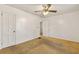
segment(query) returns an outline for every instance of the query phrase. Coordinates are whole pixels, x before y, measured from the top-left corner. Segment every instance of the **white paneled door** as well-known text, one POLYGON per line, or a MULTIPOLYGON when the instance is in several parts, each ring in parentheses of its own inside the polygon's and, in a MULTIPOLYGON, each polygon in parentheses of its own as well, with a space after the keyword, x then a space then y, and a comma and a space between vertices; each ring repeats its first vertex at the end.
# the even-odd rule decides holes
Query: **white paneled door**
POLYGON ((1 11, 0 14, 0 49, 1 47, 1 31, 2 33, 1 28, 1 11))
POLYGON ((15 31, 16 33, 15 26, 15 22, 16 24, 15 19, 15 15, 5 12, 3 12, 2 19, 2 37, 3 35, 2 40, 2 46, 3 48, 6 47, 13 45, 16 43, 16 39, 15 36, 16 38, 15 31))
POLYGON ((15 15, 10 14, 9 17, 9 45, 13 45, 16 44, 16 19, 15 15))

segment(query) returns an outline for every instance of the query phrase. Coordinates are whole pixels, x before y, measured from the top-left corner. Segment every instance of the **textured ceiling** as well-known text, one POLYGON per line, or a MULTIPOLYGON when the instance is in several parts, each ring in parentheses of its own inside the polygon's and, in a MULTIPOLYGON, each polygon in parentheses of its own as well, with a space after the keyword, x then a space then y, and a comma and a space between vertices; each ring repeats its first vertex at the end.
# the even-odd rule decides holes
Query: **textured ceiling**
MULTIPOLYGON (((72 12, 77 11, 79 10, 79 4, 52 4, 52 7, 55 7, 50 9, 55 9, 59 12, 55 13, 50 13, 46 16, 56 15, 59 15, 60 14, 72 12)), ((41 12, 35 12, 33 11, 40 10, 42 9, 42 5, 40 4, 8 4, 8 6, 15 7, 15 8, 20 9, 26 12, 32 13, 37 15, 42 16, 41 12)))

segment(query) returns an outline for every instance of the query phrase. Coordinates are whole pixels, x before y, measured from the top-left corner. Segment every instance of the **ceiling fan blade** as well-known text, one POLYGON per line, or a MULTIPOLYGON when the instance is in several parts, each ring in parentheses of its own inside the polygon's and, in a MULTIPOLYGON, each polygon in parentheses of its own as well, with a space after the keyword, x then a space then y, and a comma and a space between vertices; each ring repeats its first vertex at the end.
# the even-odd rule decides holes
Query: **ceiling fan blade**
POLYGON ((56 14, 57 10, 47 10, 50 12, 55 12, 56 14))
POLYGON ((33 12, 43 12, 40 10, 36 11, 33 12))

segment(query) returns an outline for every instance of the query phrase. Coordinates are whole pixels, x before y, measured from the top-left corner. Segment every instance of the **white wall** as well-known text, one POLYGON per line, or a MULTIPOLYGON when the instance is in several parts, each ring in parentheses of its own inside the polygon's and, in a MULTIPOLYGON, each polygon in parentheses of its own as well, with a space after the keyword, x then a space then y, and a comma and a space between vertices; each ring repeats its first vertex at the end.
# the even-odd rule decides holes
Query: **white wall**
POLYGON ((75 11, 77 12, 67 13, 62 15, 52 16, 47 18, 46 17, 44 22, 43 25, 44 29, 43 27, 44 31, 43 29, 44 32, 44 35, 47 36, 59 38, 63 38, 68 40, 75 41, 79 42, 79 11, 75 11))
POLYGON ((11 13, 15 15, 16 15, 16 44, 26 41, 30 40, 34 38, 37 38, 39 35, 39 25, 40 17, 36 15, 31 14, 18 9, 8 6, 4 5, 0 5, 0 11, 11 13))

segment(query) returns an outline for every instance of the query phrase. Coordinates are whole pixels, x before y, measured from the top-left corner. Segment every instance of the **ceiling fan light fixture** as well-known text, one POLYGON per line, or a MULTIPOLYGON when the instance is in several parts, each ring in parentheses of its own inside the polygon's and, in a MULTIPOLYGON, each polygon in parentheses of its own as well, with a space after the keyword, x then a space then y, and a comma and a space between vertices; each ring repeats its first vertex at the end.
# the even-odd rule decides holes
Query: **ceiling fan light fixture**
POLYGON ((50 12, 46 11, 46 13, 44 10, 43 13, 44 16, 48 14, 50 12))
POLYGON ((56 13, 58 11, 54 9, 51 4, 43 4, 42 6, 42 10, 34 11, 37 12, 41 12, 42 15, 45 16, 49 13, 51 12, 52 13, 56 13), (52 8, 53 8, 53 9, 52 10, 52 8))

